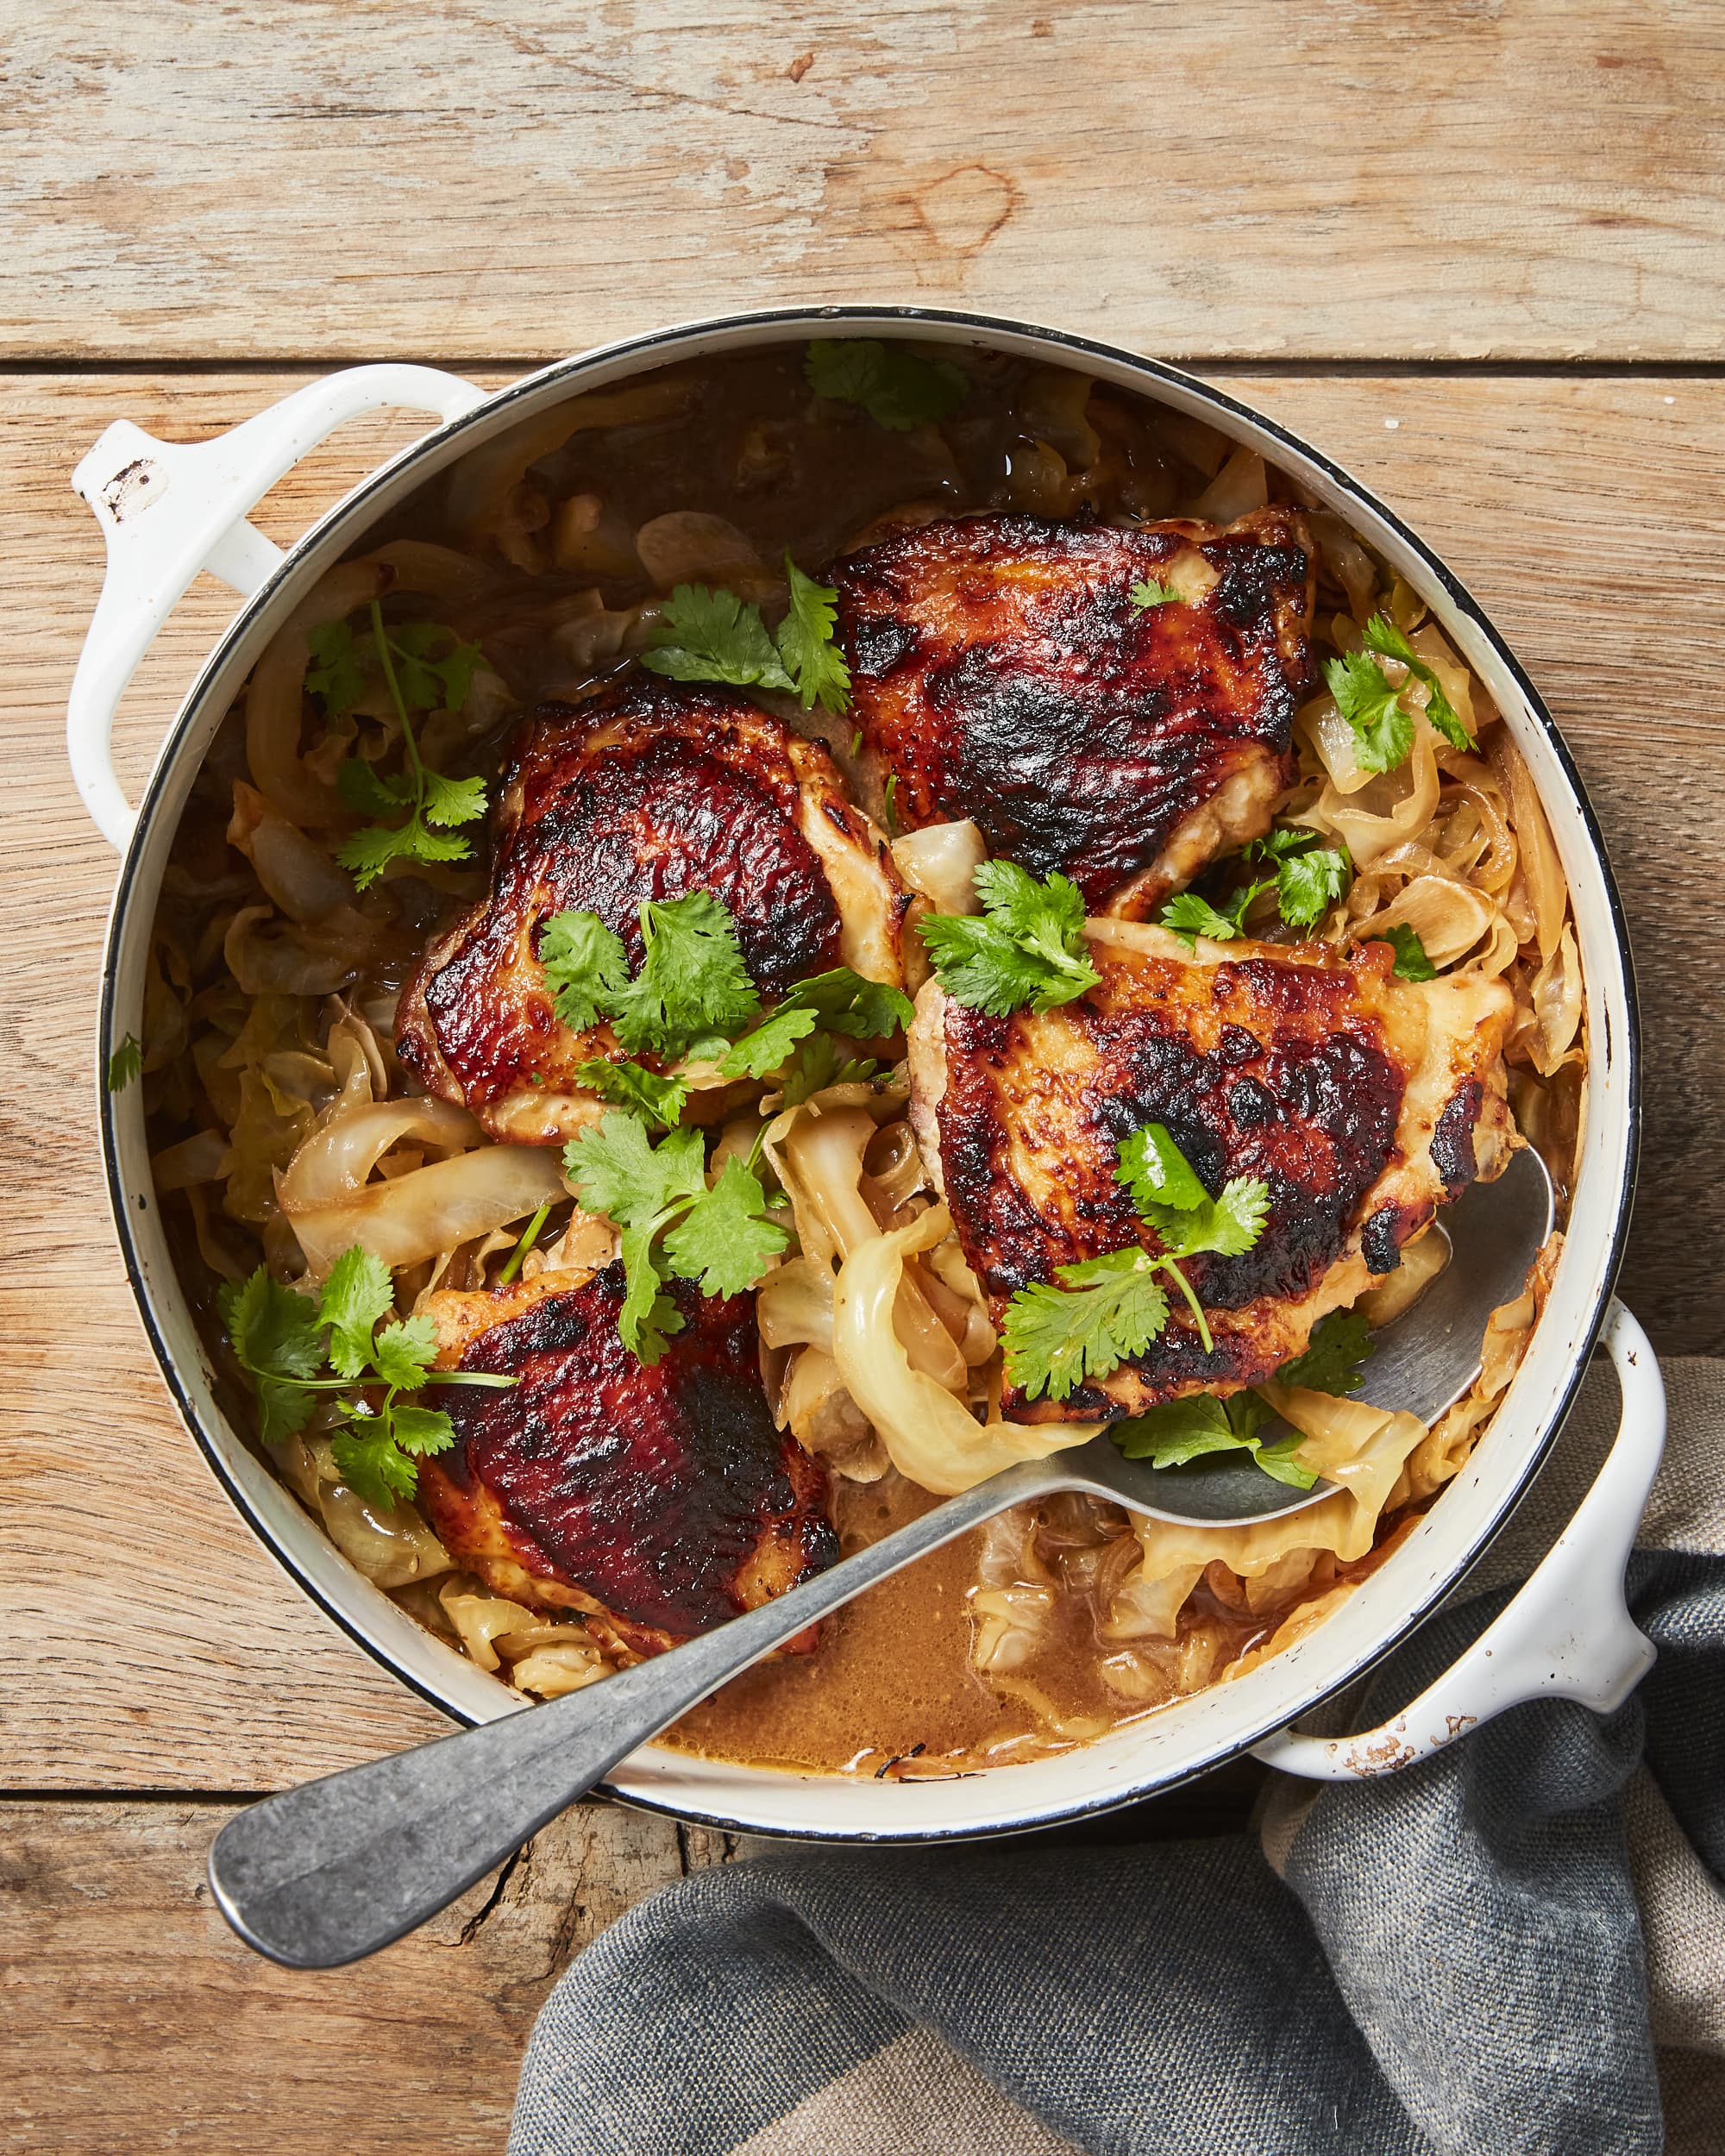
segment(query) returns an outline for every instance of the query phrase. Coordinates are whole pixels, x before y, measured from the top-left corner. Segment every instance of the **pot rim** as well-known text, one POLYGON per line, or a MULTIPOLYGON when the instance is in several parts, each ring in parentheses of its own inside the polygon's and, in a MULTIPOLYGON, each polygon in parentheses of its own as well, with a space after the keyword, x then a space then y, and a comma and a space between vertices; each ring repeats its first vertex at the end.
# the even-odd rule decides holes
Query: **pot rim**
MULTIPOLYGON (((1151 1780, 1024 1809, 1004 1801, 994 1822, 881 1829, 772 1823, 667 1797, 627 1782, 627 1761, 602 1790, 632 1807, 741 1834, 906 1846, 991 1838, 1101 1814, 1189 1782, 1314 1709, 1400 1646, 1471 1573, 1521 1503, 1561 1429, 1585 1374, 1623 1257, 1636 1183, 1640 1140, 1640 1021, 1627 919, 1597 818, 1568 745, 1526 670, 1469 587, 1404 520, 1341 466, 1272 417, 1184 370, 1067 330, 962 310, 863 304, 778 308, 693 318, 561 359, 486 395, 469 411, 434 428, 369 473, 293 542, 268 578, 242 603, 198 670, 158 751, 117 878, 104 941, 98 1020, 98 1115, 105 1179, 126 1275, 154 1357, 182 1419, 212 1472, 267 1551, 332 1622, 380 1666, 438 1711, 467 1727, 480 1718, 405 1666, 285 1548, 209 1432, 158 1316, 130 1214, 115 1096, 100 1082, 123 987, 117 948, 141 875, 147 839, 210 692, 260 619, 310 577, 310 561, 340 537, 357 538, 381 493, 421 467, 444 468, 474 443, 468 437, 500 433, 525 405, 590 373, 645 371, 689 348, 759 331, 766 342, 786 342, 835 328, 848 335, 914 335, 920 326, 1076 367, 1088 360, 1152 400, 1164 389, 1235 423, 1232 436, 1261 436, 1389 530, 1478 635, 1514 685, 1568 788, 1600 886, 1617 966, 1626 1038, 1603 1044, 1622 1075, 1622 1169, 1596 1289, 1568 1351, 1564 1382, 1534 1409, 1543 1426, 1466 1551, 1315 1693, 1274 1706, 1250 1730, 1151 1780)), ((726 1771, 789 1783, 837 1778, 737 1764, 726 1771)), ((704 1760, 659 1752, 655 1761, 674 1763, 698 1791, 704 1760)), ((987 1771, 988 1780, 1033 1772, 1023 1764, 987 1771)), ((1095 1755, 1108 1739, 1078 1748, 1095 1755)))

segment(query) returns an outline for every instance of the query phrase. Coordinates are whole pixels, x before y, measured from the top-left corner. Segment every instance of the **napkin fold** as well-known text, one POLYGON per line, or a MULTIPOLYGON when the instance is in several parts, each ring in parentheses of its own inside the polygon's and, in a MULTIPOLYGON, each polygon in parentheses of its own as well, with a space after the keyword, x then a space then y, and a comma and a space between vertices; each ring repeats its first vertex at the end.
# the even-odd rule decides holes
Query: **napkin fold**
MULTIPOLYGON (((1725 1361, 1666 1361, 1672 1436, 1630 1569, 1630 1605, 1659 1658, 1636 1695, 1609 1720, 1563 1700, 1515 1708, 1427 1762, 1385 1780, 1316 1786, 1274 1777, 1253 1834, 1100 1848, 1036 1841, 932 1852, 801 1852, 760 1857, 697 1874, 641 1903, 575 1960, 541 2012, 523 2069, 510 2156, 1716 2156, 1725 2145, 1725 1361)), ((1345 1727, 1368 1728, 1402 1707, 1490 1622, 1574 1511, 1615 1432, 1615 1382, 1600 1365, 1515 1521, 1461 1591, 1356 1691, 1345 1727)))

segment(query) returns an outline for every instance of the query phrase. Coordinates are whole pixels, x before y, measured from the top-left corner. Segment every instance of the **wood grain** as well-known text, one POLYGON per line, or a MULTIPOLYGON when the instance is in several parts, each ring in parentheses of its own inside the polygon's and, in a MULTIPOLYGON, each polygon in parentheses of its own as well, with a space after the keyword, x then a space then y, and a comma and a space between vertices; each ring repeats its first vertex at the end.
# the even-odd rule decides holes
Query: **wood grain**
POLYGON ((275 2156, 285 2146, 310 2156, 378 2156, 379 2151, 500 2156, 520 2058, 534 2014, 572 1954, 636 1901, 681 1873, 674 1826, 612 1808, 581 1808, 543 1832, 516 1859, 408 1940, 357 1967, 316 1975, 282 1971, 254 1956, 231 1935, 211 1903, 203 1872, 210 1844, 234 1808, 209 1802, 0 1803, 0 1967, 5 1971, 6 2009, 0 2016, 0 2148, 22 2156, 204 2151, 217 2156, 275 2156))
POLYGON ((1111 0, 1060 7, 1015 0, 769 7, 756 0, 429 1, 425 3, 110 0, 99 28, 53 0, 12 0, 0 69, 0 229, 9 296, 0 300, 0 355, 177 359, 557 354, 716 308, 882 298, 1029 313, 1174 355, 1716 359, 1725 280, 1719 135, 1725 94, 1725 15, 1706 0, 1509 0, 1439 8, 1427 1, 1111 0))
MULTIPOLYGON (((0 1122, 0 1332, 7 1380, 0 1392, 0 1713, 7 1784, 18 1789, 255 1789, 279 1785, 429 1735, 439 1722, 328 1625, 250 1539, 178 1425, 149 1360, 113 1247, 95 1156, 91 1036, 100 933, 114 861, 85 820, 61 760, 63 699, 100 573, 98 537, 64 475, 101 426, 122 413, 163 436, 199 437, 247 416, 300 377, 160 376, 0 380, 12 421, 0 434, 0 555, 11 563, 8 786, 0 793, 1 924, 9 962, 0 979, 0 1036, 9 1073, 0 1122)), ((1664 1350, 1705 1352, 1725 1345, 1718 1253, 1725 1222, 1725 1150, 1716 1106, 1725 1058, 1725 962, 1709 881, 1725 802, 1725 650, 1710 633, 1725 596, 1725 413, 1710 384, 1639 376, 1604 379, 1243 378, 1230 385, 1346 461, 1443 549, 1506 626, 1569 733, 1606 826, 1634 925, 1648 1024, 1648 1150, 1625 1292, 1664 1350)), ((122 764, 135 781, 178 693, 229 606, 214 586, 196 592, 165 635, 128 707, 122 764)), ((355 427, 282 485, 260 521, 285 540, 415 422, 355 427)))

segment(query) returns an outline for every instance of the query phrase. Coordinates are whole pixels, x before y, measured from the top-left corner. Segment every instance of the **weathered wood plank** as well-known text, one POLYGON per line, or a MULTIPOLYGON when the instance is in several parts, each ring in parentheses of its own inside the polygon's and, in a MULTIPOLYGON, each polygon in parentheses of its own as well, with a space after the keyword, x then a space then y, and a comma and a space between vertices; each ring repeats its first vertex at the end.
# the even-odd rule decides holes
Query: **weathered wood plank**
POLYGON ((516 1860, 407 1941, 354 1968, 314 1975, 282 1971, 254 1956, 231 1935, 211 1903, 203 1871, 210 1844, 233 1808, 176 1802, 93 1804, 0 1802, 0 1956, 8 2002, 0 2020, 0 2147, 28 2156, 54 2152, 221 2150, 223 2156, 273 2156, 285 2145, 310 2156, 500 2156, 524 2040, 538 2007, 573 1953, 634 1902, 681 1871, 672 1824, 608 1807, 581 1808, 546 1829, 516 1860))
POLYGON ((502 15, 465 0, 404 9, 116 0, 95 20, 44 0, 15 0, 0 65, 0 229, 8 270, 0 350, 16 357, 555 354, 716 308, 867 298, 1026 311, 1178 355, 1716 357, 1725 277, 1719 134, 1725 91, 1725 16, 1707 1, 1517 0, 1446 9, 1413 0, 1290 9, 1280 0, 1115 0, 1038 10, 1017 0, 771 9, 751 0, 624 0, 573 7, 530 0, 502 15))
MULTIPOLYGON (((61 761, 60 711, 101 564, 95 527, 64 485, 69 466, 108 419, 124 413, 160 434, 193 437, 242 418, 294 379, 209 376, 4 380, 11 424, 0 432, 0 552, 11 566, 7 787, 0 793, 0 926, 9 961, 0 980, 0 1031, 9 1072, 0 1139, 0 1332, 7 1378, 0 1399, 0 1624, 4 1777, 14 1788, 273 1787, 431 1733, 436 1720, 317 1616, 254 1545, 203 1469, 154 1375, 110 1241, 94 1151, 90 1039, 100 930, 114 864, 84 819, 61 761)), ((1682 379, 1280 379, 1233 384, 1350 463, 1432 538, 1501 617, 1569 731, 1606 824, 1637 933, 1649 1034, 1649 1149, 1626 1292, 1667 1350, 1719 1350, 1725 1148, 1716 1107, 1725 1051, 1725 960, 1706 878, 1724 802, 1725 652, 1704 633, 1725 596, 1725 419, 1713 385, 1682 379)), ((214 589, 196 594, 148 665, 124 730, 129 773, 141 772, 166 710, 228 609, 214 589)), ((412 422, 354 429, 283 486, 261 521, 285 538, 412 422)))

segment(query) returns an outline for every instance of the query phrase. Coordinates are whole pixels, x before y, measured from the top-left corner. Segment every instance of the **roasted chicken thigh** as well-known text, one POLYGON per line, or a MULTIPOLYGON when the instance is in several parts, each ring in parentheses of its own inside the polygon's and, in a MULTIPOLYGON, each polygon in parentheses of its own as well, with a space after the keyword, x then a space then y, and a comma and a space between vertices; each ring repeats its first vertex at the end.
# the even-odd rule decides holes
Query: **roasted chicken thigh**
POLYGON ((633 965, 641 960, 640 903, 706 892, 730 908, 748 970, 766 996, 838 963, 894 986, 902 983, 901 928, 906 899, 881 833, 845 799, 830 755, 734 690, 669 681, 637 670, 578 705, 544 705, 524 725, 505 772, 490 894, 430 946, 402 996, 397 1023, 397 1052, 425 1090, 465 1104, 495 1137, 517 1143, 557 1144, 601 1112, 574 1074, 583 1060, 621 1054, 607 1025, 576 1032, 560 1019, 539 954, 545 923, 562 910, 593 912, 624 942, 633 965))
POLYGON ((497 1592, 531 1607, 580 1611, 600 1647, 629 1659, 658 1652, 778 1595, 837 1560, 838 1542, 827 1516, 825 1472, 792 1438, 775 1431, 762 1388, 752 1299, 705 1299, 687 1282, 668 1285, 684 1324, 656 1364, 643 1365, 618 1337, 623 1269, 616 1263, 591 1275, 551 1272, 507 1291, 435 1294, 427 1304, 440 1333, 438 1366, 511 1375, 519 1382, 508 1390, 446 1387, 439 1395, 457 1426, 454 1449, 420 1465, 423 1507, 447 1548, 497 1592))
POLYGON ((1393 977, 1391 946, 1374 942, 1344 957, 1320 945, 1200 944, 1195 954, 1162 929, 1121 921, 1101 924, 1088 948, 1102 981, 1082 998, 1049 1011, 994 1018, 959 1005, 932 981, 922 990, 909 1039, 913 1119, 925 1160, 941 1181, 965 1257, 982 1285, 997 1326, 1017 1289, 1056 1278, 1056 1268, 1132 1246, 1160 1247, 1116 1175, 1121 1141, 1152 1121, 1164 1125, 1213 1196, 1231 1176, 1263 1179, 1270 1193, 1269 1219, 1255 1246, 1239 1257, 1202 1256, 1183 1261, 1214 1335, 1209 1354, 1176 1298, 1169 1326, 1142 1357, 1058 1401, 1006 1394, 1007 1413, 1024 1421, 1133 1413, 1185 1392, 1233 1390, 1264 1379, 1307 1344, 1315 1322, 1399 1265, 1401 1247, 1476 1177, 1498 1173, 1513 1140, 1501 1053, 1513 1010, 1508 987, 1476 973, 1414 983, 1393 977))
POLYGON ((1291 780, 1291 719, 1315 676, 1308 640, 1314 588, 1314 555, 1297 511, 1273 505, 1225 527, 1181 520, 1126 529, 1007 513, 941 520, 885 536, 836 563, 839 633, 852 673, 856 714, 900 821, 913 827, 969 818, 980 826, 990 849, 1043 877, 1057 869, 1078 883, 1090 908, 1140 918, 1215 856, 1267 829, 1276 797, 1291 780))

